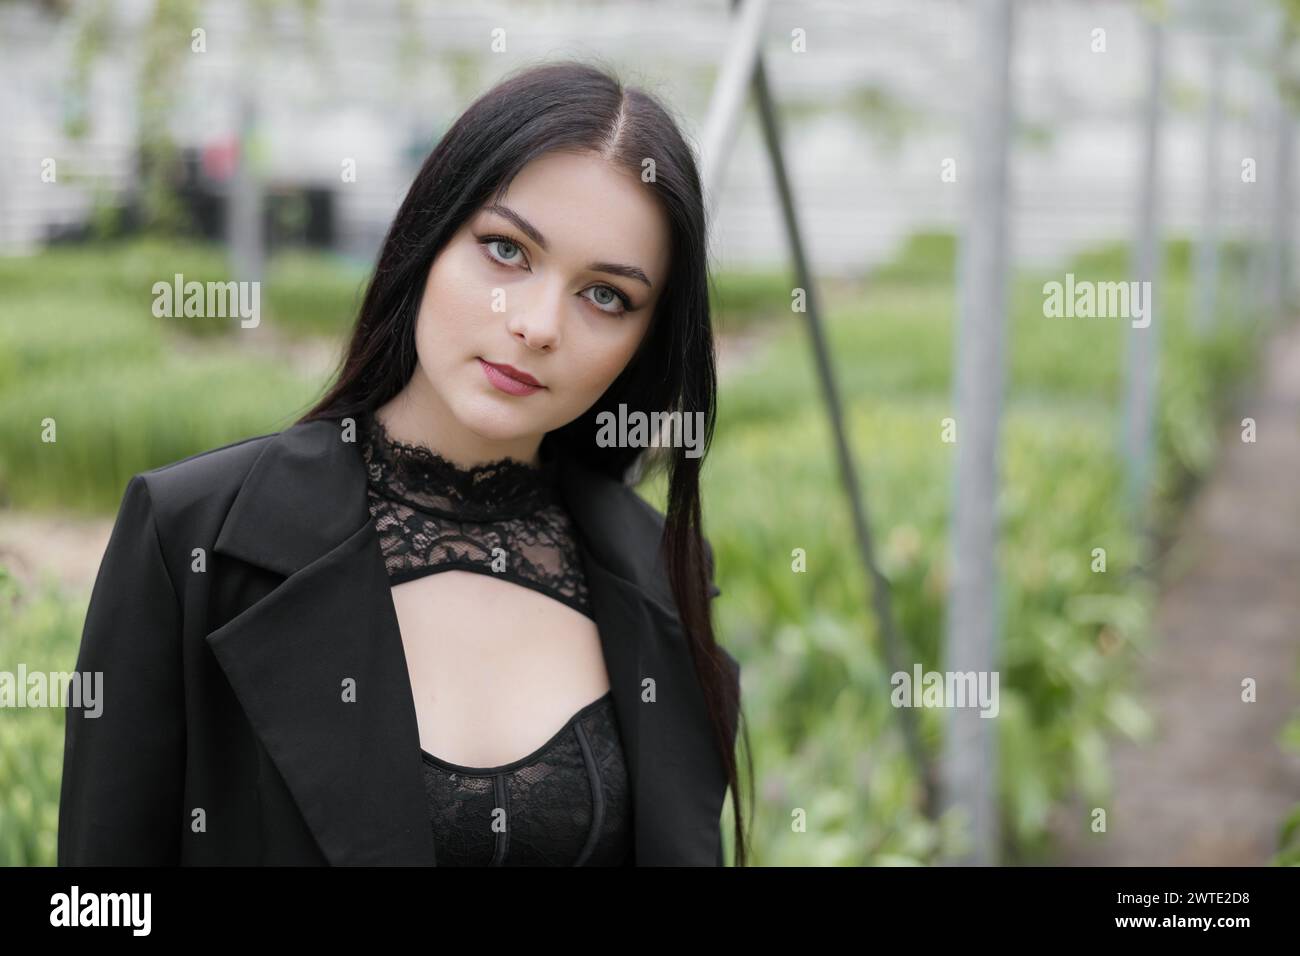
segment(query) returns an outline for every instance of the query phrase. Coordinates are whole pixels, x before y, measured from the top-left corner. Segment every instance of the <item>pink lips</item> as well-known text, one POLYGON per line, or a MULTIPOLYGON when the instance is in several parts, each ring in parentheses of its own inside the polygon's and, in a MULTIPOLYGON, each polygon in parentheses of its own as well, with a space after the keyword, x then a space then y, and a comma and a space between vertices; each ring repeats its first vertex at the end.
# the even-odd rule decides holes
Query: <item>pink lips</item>
POLYGON ((480 364, 488 381, 499 390, 511 395, 520 396, 531 394, 544 388, 532 378, 510 366, 493 364, 479 358, 480 364), (530 381, 525 381, 516 376, 524 376, 530 381))

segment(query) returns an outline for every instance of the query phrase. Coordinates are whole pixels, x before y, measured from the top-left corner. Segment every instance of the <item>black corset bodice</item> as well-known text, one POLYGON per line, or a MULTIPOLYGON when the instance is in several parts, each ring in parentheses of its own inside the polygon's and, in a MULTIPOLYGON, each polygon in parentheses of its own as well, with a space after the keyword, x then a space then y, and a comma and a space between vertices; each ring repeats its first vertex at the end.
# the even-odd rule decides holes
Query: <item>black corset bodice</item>
MULTIPOLYGON (((444 570, 456 569, 493 575, 545 594, 591 617, 589 596, 573 525, 558 492, 558 460, 544 456, 540 468, 508 458, 464 469, 424 446, 393 440, 372 412, 359 419, 359 441, 368 476, 368 500, 391 586, 444 570)), ((421 751, 437 860, 439 866, 621 865, 632 859, 632 798, 612 693, 605 694, 578 710, 546 743, 527 756, 498 767, 465 767, 421 751)))
POLYGON ((545 745, 526 757, 496 768, 477 768, 448 763, 422 750, 438 864, 456 866, 625 866, 631 854, 631 798, 611 692, 579 710, 545 745))

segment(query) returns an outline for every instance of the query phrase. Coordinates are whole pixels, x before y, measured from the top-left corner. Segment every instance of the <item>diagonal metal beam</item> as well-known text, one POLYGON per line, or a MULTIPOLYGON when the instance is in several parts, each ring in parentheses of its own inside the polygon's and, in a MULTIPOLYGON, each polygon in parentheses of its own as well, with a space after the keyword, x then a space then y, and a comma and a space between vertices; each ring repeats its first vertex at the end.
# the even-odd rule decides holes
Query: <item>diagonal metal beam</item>
MULTIPOLYGON (((817 368, 822 395, 832 429, 840 477, 850 508, 859 557, 868 575, 874 614, 879 622, 885 662, 891 673, 910 672, 902 664, 904 651, 892 610, 890 584, 880 569, 858 473, 847 435, 840 396, 823 326, 819 298, 807 258, 790 182, 785 165, 777 114, 766 77, 761 50, 762 25, 767 0, 732 0, 733 11, 737 13, 737 32, 731 40, 708 115, 702 160, 704 184, 711 210, 716 204, 727 153, 733 143, 749 87, 755 99, 761 128, 780 203, 783 222, 798 286, 805 290, 805 320, 817 368)), ((896 708, 904 744, 922 787, 923 813, 932 820, 937 816, 939 795, 938 776, 921 743, 917 719, 911 708, 896 708)))

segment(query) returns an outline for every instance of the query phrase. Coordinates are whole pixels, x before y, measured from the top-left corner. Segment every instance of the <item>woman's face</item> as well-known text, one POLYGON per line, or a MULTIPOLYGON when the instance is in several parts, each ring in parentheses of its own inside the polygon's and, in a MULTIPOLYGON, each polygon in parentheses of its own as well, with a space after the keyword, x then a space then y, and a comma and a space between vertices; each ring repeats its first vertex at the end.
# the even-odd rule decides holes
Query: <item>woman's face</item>
POLYGON ((407 430, 425 433, 444 455, 469 462, 507 456, 534 462, 542 436, 586 413, 624 369, 646 334, 669 269, 668 223, 651 189, 636 176, 588 153, 550 152, 523 167, 498 206, 484 206, 466 221, 436 258, 428 274, 416 328, 418 367, 407 390, 416 404, 407 430), (513 376, 531 376, 541 387, 527 388, 513 376))

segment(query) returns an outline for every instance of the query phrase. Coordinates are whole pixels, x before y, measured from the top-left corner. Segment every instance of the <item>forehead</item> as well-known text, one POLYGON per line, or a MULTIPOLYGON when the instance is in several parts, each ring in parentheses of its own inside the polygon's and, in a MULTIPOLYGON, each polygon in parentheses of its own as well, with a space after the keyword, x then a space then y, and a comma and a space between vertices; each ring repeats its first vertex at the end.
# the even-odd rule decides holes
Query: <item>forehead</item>
POLYGON ((591 261, 615 262, 640 267, 652 281, 656 292, 661 291, 669 266, 669 232, 667 218, 654 192, 654 183, 643 183, 639 176, 591 153, 552 151, 528 163, 514 179, 500 202, 521 215, 540 231, 547 243, 546 254, 581 268, 591 261))

